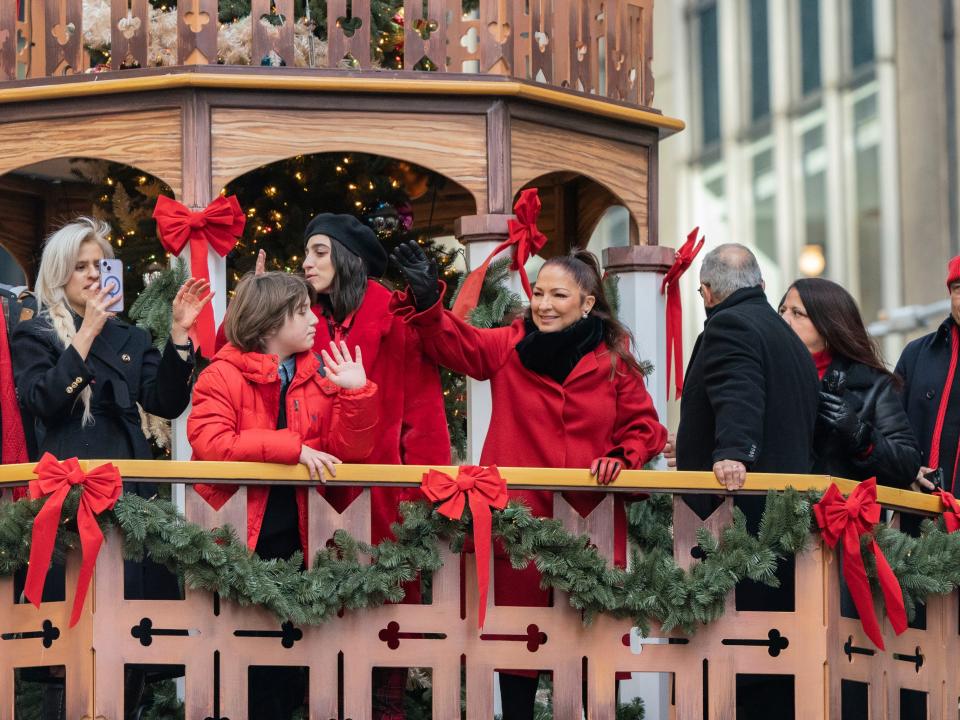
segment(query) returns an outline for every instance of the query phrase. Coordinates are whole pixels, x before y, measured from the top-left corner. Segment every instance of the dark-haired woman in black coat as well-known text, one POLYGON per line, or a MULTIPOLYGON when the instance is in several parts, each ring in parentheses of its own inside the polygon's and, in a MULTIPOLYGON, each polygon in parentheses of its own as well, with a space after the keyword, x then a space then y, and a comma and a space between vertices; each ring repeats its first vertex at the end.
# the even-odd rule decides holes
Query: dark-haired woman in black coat
POLYGON ((821 278, 808 278, 795 281, 782 299, 779 310, 782 317, 795 331, 812 355, 822 382, 814 442, 815 459, 814 472, 860 481, 875 476, 880 485, 907 488, 916 477, 921 463, 921 455, 899 397, 900 380, 886 368, 881 359, 876 343, 868 335, 855 301, 849 293, 836 283, 821 278))

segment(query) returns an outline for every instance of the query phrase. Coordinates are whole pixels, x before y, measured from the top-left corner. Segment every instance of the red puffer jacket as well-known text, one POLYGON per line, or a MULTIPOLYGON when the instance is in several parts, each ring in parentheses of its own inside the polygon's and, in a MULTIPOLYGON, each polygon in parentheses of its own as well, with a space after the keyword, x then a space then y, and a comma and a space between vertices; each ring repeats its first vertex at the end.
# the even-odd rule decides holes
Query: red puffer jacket
MULTIPOLYGON (((276 430, 281 386, 278 373, 279 357, 252 352, 244 353, 230 344, 218 351, 210 365, 201 373, 194 389, 193 407, 187 422, 187 434, 196 460, 273 462, 292 465, 298 463, 302 445, 329 452, 345 462, 363 462, 373 450, 378 416, 377 386, 372 382, 357 390, 343 390, 320 374, 321 363, 310 351, 297 355, 296 371, 286 394, 287 429, 276 430)), ((270 487, 248 487, 248 547, 255 548, 266 508, 270 487)), ((217 510, 236 492, 237 485, 198 485, 194 489, 217 510)), ((307 558, 307 488, 297 488, 299 530, 302 544, 307 558)))

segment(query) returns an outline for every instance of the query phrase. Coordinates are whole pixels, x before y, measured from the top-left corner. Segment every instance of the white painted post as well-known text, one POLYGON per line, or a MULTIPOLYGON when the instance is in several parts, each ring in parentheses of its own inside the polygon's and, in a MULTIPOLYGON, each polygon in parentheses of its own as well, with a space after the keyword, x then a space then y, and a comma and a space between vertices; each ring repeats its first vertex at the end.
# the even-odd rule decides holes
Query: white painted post
POLYGON ((653 362, 654 369, 647 379, 647 387, 662 423, 666 423, 668 390, 666 379, 666 343, 665 296, 661 295, 660 288, 664 275, 673 263, 675 252, 673 248, 651 245, 606 248, 603 252, 603 262, 607 273, 618 275, 620 302, 619 318, 634 334, 638 359, 653 362))
MULTIPOLYGON (((484 262, 490 253, 508 237, 507 223, 514 215, 491 215, 466 216, 457 220, 455 224, 455 235, 465 247, 465 258, 468 271, 477 267, 484 262)), ((465 460, 469 463, 478 464, 491 416, 492 404, 490 385, 488 381, 479 382, 468 377, 466 398, 467 414, 467 456, 465 460)))
MULTIPOLYGON (((213 310, 215 327, 219 327, 224 317, 226 306, 226 258, 222 257, 210 248, 208 252, 207 264, 211 287, 214 293, 211 303, 213 310)), ((186 461, 191 459, 192 449, 188 441, 186 433, 186 422, 192 407, 191 403, 182 415, 172 421, 171 434, 171 460, 186 461)), ((182 511, 184 507, 184 485, 175 483, 172 487, 172 499, 182 511)), ((189 273, 191 258, 188 244, 184 249, 180 256, 186 264, 189 273)), ((177 258, 171 258, 171 263, 175 263, 177 258)))

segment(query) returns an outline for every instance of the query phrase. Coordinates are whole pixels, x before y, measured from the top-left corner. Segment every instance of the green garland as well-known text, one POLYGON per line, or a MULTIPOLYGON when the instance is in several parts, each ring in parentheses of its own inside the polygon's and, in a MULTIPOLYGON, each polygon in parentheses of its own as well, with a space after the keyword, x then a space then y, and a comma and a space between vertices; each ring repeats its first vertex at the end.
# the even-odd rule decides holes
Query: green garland
MULTIPOLYGON (((802 550, 811 531, 812 506, 820 496, 789 490, 768 494, 758 534, 748 532, 743 514, 735 509, 732 524, 715 536, 702 529, 697 539, 705 557, 684 571, 673 560, 668 496, 655 496, 630 506, 630 534, 634 544, 630 570, 611 567, 584 536, 569 534, 558 520, 533 517, 526 506, 515 500, 493 515, 493 534, 502 539, 515 568, 534 562, 541 573, 543 586, 567 592, 571 606, 583 612, 586 623, 601 613, 631 620, 646 633, 651 622, 690 633, 723 615, 726 594, 744 578, 775 587, 777 562, 802 550)), ((121 530, 125 558, 138 560, 146 556, 179 574, 188 587, 216 593, 241 605, 260 605, 282 619, 305 625, 321 624, 343 609, 360 609, 403 599, 402 583, 441 567, 440 540, 459 552, 469 531, 469 519, 449 521, 424 502, 401 504, 403 522, 393 525, 396 539, 371 546, 337 530, 333 546, 317 553, 311 568, 302 572, 299 552, 287 561, 261 561, 229 527, 206 530, 186 520, 170 502, 124 494, 112 511, 99 516, 100 525, 121 530)), ((880 523, 873 533, 900 582, 909 616, 928 595, 949 593, 960 586, 960 534, 946 534, 941 522, 924 521, 918 538, 880 523)), ((44 500, 25 500, 0 505, 0 575, 10 575, 27 563, 32 523, 44 500)), ((59 558, 79 545, 74 523, 80 488, 73 489, 66 500, 54 555, 59 558)), ((868 556, 867 568, 872 580, 876 574, 868 556)))

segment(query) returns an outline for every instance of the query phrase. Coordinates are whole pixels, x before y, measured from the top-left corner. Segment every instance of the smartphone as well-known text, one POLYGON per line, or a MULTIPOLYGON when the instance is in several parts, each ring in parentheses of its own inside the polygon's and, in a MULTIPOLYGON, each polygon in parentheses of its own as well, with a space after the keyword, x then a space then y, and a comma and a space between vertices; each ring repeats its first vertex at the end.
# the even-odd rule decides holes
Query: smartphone
POLYGON ((99 283, 101 288, 108 288, 108 295, 113 301, 106 309, 111 312, 121 312, 124 308, 124 304, 122 270, 122 262, 118 259, 102 259, 99 261, 100 271, 99 283))

